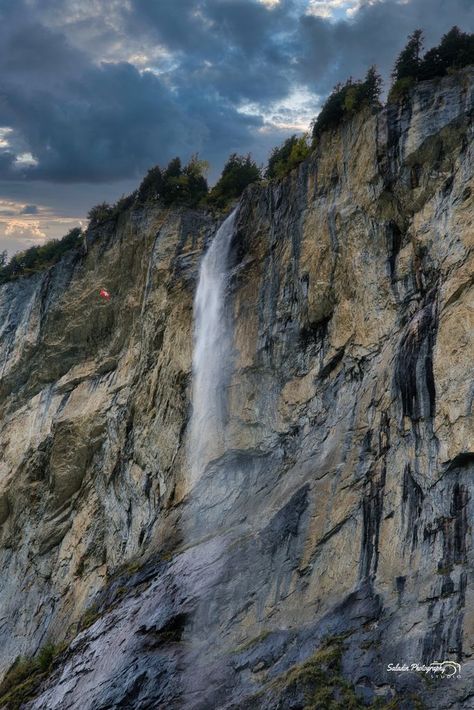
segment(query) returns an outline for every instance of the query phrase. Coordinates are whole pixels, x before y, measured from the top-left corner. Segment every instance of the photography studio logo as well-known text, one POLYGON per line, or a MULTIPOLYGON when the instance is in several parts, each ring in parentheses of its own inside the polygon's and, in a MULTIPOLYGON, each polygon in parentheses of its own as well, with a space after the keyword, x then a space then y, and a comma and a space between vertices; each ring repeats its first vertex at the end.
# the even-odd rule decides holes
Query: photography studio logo
POLYGON ((392 672, 414 672, 435 674, 438 676, 445 678, 449 678, 460 677, 461 673, 461 664, 455 661, 450 660, 446 660, 441 662, 435 661, 428 665, 415 663, 409 664, 398 664, 389 663, 387 667, 387 671, 392 672))

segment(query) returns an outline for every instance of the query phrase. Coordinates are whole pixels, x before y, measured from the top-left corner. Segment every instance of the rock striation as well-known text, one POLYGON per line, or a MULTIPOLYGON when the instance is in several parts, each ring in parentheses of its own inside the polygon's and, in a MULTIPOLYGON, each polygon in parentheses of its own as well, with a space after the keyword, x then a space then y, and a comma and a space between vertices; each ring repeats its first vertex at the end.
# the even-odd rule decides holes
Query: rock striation
POLYGON ((226 367, 222 430, 197 481, 191 478, 188 445, 192 398, 193 302, 201 259, 222 220, 205 212, 137 206, 87 233, 87 248, 72 252, 50 270, 0 287, 0 561, 0 667, 5 674, 18 656, 31 656, 49 642, 62 647, 51 668, 22 707, 38 710, 128 708, 272 708, 335 707, 474 708, 474 559, 472 533, 474 480, 473 361, 474 343, 473 68, 416 87, 408 100, 375 113, 363 112, 322 139, 311 157, 282 181, 249 187, 238 204, 228 260, 228 284, 224 305, 232 330, 232 347, 226 367), (436 680, 421 672, 388 671, 388 665, 442 662, 461 663, 461 674, 436 680), (112 292, 110 303, 97 298, 101 286, 112 292))

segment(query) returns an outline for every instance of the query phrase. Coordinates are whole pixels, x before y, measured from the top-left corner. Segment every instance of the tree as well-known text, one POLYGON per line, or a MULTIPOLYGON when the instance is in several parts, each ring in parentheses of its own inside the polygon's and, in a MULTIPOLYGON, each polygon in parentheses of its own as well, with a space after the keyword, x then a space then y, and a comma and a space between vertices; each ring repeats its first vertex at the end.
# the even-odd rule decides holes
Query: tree
POLYGON ((416 30, 409 37, 408 42, 396 61, 392 76, 394 81, 389 96, 389 101, 397 101, 404 98, 410 89, 417 81, 431 79, 444 76, 448 72, 453 71, 474 63, 474 35, 463 32, 455 25, 450 31, 443 36, 439 45, 432 48, 422 57, 423 34, 421 30, 416 30))
POLYGON ((442 37, 441 43, 427 52, 424 57, 420 67, 420 78, 425 79, 431 79, 444 75, 451 70, 455 70, 474 63, 474 34, 463 33, 456 25, 451 30, 442 37))
POLYGON ((362 102, 366 102, 369 105, 374 107, 380 104, 380 98, 383 82, 381 75, 379 74, 375 65, 372 65, 368 70, 360 90, 360 98, 362 102))
POLYGON ((209 166, 208 161, 200 160, 197 154, 191 157, 189 162, 183 170, 184 186, 184 197, 185 203, 191 206, 197 206, 202 199, 208 194, 208 187, 207 180, 205 176, 208 172, 209 166))
POLYGON ((434 47, 426 53, 420 66, 419 77, 422 81, 445 75, 445 70, 439 51, 439 47, 434 47))
POLYGON ((171 160, 163 174, 163 181, 162 194, 163 200, 166 205, 170 205, 178 200, 182 191, 182 185, 179 180, 182 173, 181 161, 179 157, 177 157, 171 160))
POLYGON ((87 217, 91 225, 94 226, 111 218, 112 216, 112 208, 107 202, 102 202, 97 205, 93 206, 89 211, 87 217))
POLYGON ((334 87, 331 93, 324 103, 320 112, 313 123, 313 140, 317 138, 326 130, 338 125, 342 118, 344 113, 343 105, 345 98, 345 94, 352 83, 349 79, 344 87, 339 83, 334 87))
POLYGON ((201 200, 205 197, 208 191, 207 181, 205 177, 205 173, 208 169, 208 165, 206 161, 199 160, 198 155, 193 155, 188 164, 183 169, 179 156, 171 160, 163 174, 162 198, 165 205, 180 204, 190 206, 197 206, 201 200))
POLYGON ((224 166, 221 176, 212 190, 209 195, 209 202, 219 207, 223 207, 230 201, 239 197, 248 185, 259 180, 261 176, 260 171, 257 165, 252 159, 250 154, 244 155, 240 155, 233 153, 229 157, 224 166))
POLYGON ((423 31, 417 28, 409 37, 406 45, 399 55, 395 63, 392 75, 394 82, 408 78, 416 81, 419 77, 421 62, 421 57, 423 45, 423 31))
POLYGON ((137 197, 138 202, 143 203, 147 202, 149 200, 156 200, 160 198, 163 187, 163 176, 160 168, 157 164, 149 170, 138 188, 137 197))
POLYGON ((6 250, 2 250, 4 251, 0 252, 0 269, 5 267, 7 263, 8 259, 8 254, 6 250))
POLYGON ((311 149, 308 144, 307 135, 298 136, 294 134, 284 141, 282 145, 273 149, 270 155, 265 175, 268 179, 280 178, 286 175, 309 155, 311 149))
POLYGON ((317 139, 324 131, 335 128, 346 118, 354 115, 363 108, 369 108, 376 109, 380 107, 380 96, 382 85, 382 80, 375 66, 371 66, 364 79, 355 81, 350 77, 344 85, 337 84, 325 102, 319 114, 313 124, 313 140, 317 139))
POLYGON ((453 26, 449 32, 444 35, 438 48, 438 52, 445 71, 451 68, 457 69, 474 63, 474 34, 463 33, 457 26, 453 26))

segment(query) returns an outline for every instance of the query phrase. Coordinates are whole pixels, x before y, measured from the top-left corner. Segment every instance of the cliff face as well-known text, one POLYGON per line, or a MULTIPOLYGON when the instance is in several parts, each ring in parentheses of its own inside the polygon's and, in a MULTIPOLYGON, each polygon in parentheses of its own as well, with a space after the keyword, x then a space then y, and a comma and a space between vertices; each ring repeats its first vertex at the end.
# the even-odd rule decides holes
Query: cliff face
POLYGON ((230 285, 224 302, 232 333, 220 434, 208 442, 208 464, 198 481, 191 481, 189 440, 193 302, 201 257, 219 225, 205 213, 142 208, 88 234, 87 253, 73 253, 50 271, 0 288, 1 435, 0 446, 1 665, 5 673, 18 655, 31 655, 47 642, 68 642, 28 708, 273 708, 330 707, 328 698, 369 703, 398 694, 410 705, 416 697, 432 708, 474 707, 474 610, 472 521, 474 457, 472 354, 474 350, 473 70, 418 86, 408 102, 375 115, 361 114, 333 134, 326 134, 312 157, 282 182, 248 189, 238 207, 229 258, 230 285), (421 673, 388 672, 386 665, 450 660, 462 663, 462 677, 427 683, 421 673), (97 299, 103 285, 114 295, 108 304, 97 299))

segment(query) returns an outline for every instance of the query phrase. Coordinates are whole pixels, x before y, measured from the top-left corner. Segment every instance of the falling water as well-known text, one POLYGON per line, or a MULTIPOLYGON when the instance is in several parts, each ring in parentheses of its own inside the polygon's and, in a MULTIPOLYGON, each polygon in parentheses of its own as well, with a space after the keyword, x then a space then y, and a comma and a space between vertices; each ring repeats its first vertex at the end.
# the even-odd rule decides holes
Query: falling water
POLYGON ((193 407, 189 443, 189 454, 191 481, 196 482, 201 475, 207 462, 216 454, 222 441, 225 418, 225 378, 228 371, 231 354, 231 337, 225 305, 225 294, 227 283, 227 262, 236 213, 235 209, 219 228, 210 247, 202 260, 194 305, 193 393, 192 398, 193 407))

